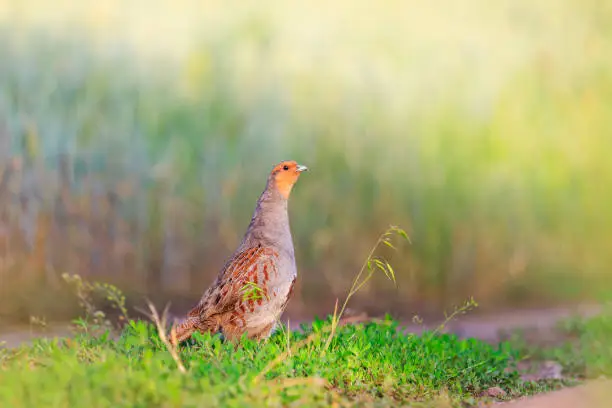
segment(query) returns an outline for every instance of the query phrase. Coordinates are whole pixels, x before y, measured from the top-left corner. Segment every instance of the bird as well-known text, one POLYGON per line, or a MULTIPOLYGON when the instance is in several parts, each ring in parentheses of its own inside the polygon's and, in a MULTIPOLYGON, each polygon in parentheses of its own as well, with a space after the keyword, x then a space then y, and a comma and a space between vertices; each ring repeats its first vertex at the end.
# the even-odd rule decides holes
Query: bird
POLYGON ((269 338, 293 293, 297 272, 294 247, 289 223, 288 203, 291 192, 301 174, 309 169, 293 160, 286 160, 276 164, 268 175, 265 188, 258 199, 250 222, 240 244, 221 269, 213 283, 206 290, 198 303, 188 312, 186 317, 182 322, 173 324, 170 334, 170 343, 175 346, 188 339, 197 331, 201 333, 221 334, 223 338, 232 341, 239 339, 246 333, 248 338, 258 340, 269 338))

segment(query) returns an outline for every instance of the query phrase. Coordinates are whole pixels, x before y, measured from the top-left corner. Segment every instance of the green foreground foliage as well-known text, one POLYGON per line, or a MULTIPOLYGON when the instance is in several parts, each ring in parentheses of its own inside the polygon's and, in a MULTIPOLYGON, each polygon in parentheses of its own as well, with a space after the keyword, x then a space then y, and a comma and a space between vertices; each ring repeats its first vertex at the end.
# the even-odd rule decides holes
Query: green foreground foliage
MULTIPOLYGON (((544 391, 573 383, 578 379, 612 374, 612 349, 608 340, 612 332, 612 311, 609 306, 599 315, 586 319, 570 319, 560 322, 558 332, 568 337, 566 341, 553 347, 535 347, 519 335, 507 341, 492 344, 473 338, 461 339, 454 335, 442 333, 443 325, 419 335, 403 332, 396 321, 390 318, 352 325, 338 325, 344 307, 325 320, 315 319, 311 325, 301 324, 301 330, 291 331, 282 325, 268 341, 258 343, 244 338, 238 343, 224 342, 220 335, 196 334, 191 341, 177 349, 170 346, 165 335, 166 315, 160 316, 150 304, 152 322, 129 319, 123 294, 112 285, 87 282, 76 275, 65 279, 72 284, 85 312, 83 317, 75 320, 75 337, 67 339, 40 339, 16 349, 0 349, 0 406, 93 407, 300 406, 337 406, 353 404, 364 406, 475 406, 489 389, 498 388, 506 393, 499 398, 508 399, 544 391), (563 378, 526 378, 520 365, 525 361, 556 361, 563 366, 563 378), (93 293, 101 294, 120 314, 119 321, 128 321, 121 330, 115 329, 105 314, 94 303, 93 293)), ((446 318, 453 319, 478 304, 471 299, 446 318)), ((356 276, 354 287, 371 279, 371 272, 364 277, 356 276)))
POLYGON ((286 330, 280 330, 267 342, 260 344, 244 339, 239 345, 225 342, 217 335, 196 335, 192 344, 181 347, 179 355, 187 371, 182 373, 159 337, 155 326, 142 321, 130 321, 116 341, 107 334, 98 337, 82 334, 70 340, 38 340, 32 345, 0 353, 0 405, 16 407, 111 407, 268 406, 305 405, 312 406, 351 402, 392 404, 432 400, 446 394, 451 400, 468 402, 489 387, 498 386, 517 395, 534 389, 533 384, 522 383, 516 370, 512 368, 519 354, 505 343, 495 346, 473 339, 461 340, 452 335, 427 332, 419 336, 401 333, 393 320, 384 321, 339 327, 327 351, 325 351, 325 329, 331 321, 316 320, 312 325, 287 335, 286 330))

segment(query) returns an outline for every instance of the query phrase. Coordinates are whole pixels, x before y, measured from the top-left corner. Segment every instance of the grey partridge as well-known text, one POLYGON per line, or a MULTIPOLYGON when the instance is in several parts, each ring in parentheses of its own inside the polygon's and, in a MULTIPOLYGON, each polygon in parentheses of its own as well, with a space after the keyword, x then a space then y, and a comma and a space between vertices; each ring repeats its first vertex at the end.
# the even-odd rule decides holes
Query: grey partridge
POLYGON ((197 305, 188 313, 186 319, 173 327, 171 335, 172 343, 179 343, 189 338, 195 331, 215 333, 221 332, 224 338, 234 341, 246 333, 249 338, 260 340, 269 337, 292 295, 297 273, 293 242, 290 229, 288 213, 288 201, 292 188, 306 167, 293 161, 284 161, 274 166, 268 177, 266 186, 259 198, 250 223, 240 245, 221 270, 213 284, 208 288, 197 305))

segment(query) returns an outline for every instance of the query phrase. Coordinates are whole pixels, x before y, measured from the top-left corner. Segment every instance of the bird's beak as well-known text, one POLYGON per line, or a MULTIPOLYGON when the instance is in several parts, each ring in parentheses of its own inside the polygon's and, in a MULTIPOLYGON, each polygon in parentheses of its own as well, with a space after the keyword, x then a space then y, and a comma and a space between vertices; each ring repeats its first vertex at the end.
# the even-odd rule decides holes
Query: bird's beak
POLYGON ((297 165, 297 172, 301 172, 300 173, 308 170, 308 168, 306 166, 302 165, 297 165))

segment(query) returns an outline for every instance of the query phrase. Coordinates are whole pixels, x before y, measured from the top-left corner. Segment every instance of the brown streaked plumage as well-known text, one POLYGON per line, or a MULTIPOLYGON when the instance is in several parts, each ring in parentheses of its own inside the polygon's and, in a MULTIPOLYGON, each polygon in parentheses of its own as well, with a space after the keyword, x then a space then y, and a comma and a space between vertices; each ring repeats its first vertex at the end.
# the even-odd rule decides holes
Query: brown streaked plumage
POLYGON ((265 189, 259 198, 251 221, 240 245, 224 266, 213 283, 204 294, 199 302, 188 314, 184 321, 173 327, 173 338, 179 343, 189 338, 195 331, 216 333, 221 332, 226 339, 233 340, 239 338, 246 332, 249 338, 260 339, 266 338, 270 335, 292 294, 297 274, 292 237, 290 230, 287 208, 290 194, 301 173, 308 169, 292 161, 283 161, 274 167, 269 175, 265 189))

